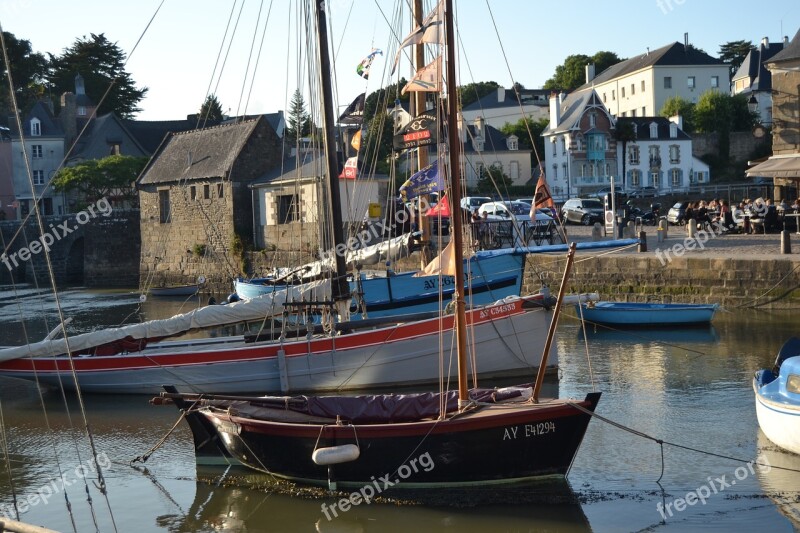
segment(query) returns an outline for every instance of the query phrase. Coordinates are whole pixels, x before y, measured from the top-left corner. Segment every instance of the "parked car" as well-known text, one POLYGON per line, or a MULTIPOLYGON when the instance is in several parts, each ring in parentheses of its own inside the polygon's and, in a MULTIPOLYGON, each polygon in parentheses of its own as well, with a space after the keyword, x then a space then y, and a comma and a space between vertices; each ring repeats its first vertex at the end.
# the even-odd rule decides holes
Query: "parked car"
MULTIPOLYGON (((601 200, 611 193, 611 186, 607 187, 604 187, 588 195, 593 198, 601 199, 601 200)), ((617 198, 627 199, 628 195, 624 191, 621 186, 615 184, 614 188, 617 198)))
POLYGON ((492 201, 492 199, 488 197, 476 196, 467 196, 462 198, 461 199, 461 208, 467 210, 471 212, 475 209, 480 207, 482 204, 487 203, 492 201))
POLYGON ((685 217, 686 209, 689 203, 688 201, 684 201, 674 204, 669 210, 667 216, 667 220, 669 224, 676 225, 685 225, 685 217))
POLYGON ((567 200, 562 207, 561 212, 563 220, 567 223, 571 222, 586 225, 591 225, 597 222, 603 222, 604 216, 604 204, 600 199, 594 198, 577 198, 567 200))
POLYGON ((644 186, 633 190, 630 194, 630 197, 635 198, 643 198, 652 197, 654 198, 658 196, 658 189, 652 186, 644 186))

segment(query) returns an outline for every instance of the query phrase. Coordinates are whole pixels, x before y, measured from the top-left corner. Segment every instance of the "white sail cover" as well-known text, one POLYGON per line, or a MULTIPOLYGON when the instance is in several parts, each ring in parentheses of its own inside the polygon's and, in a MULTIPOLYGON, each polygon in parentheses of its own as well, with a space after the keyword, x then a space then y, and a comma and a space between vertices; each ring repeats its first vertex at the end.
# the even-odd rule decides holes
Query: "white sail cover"
MULTIPOLYGON (((286 301, 325 301, 331 298, 330 281, 322 280, 299 285, 286 287, 255 298, 224 305, 211 305, 165 319, 147 321, 142 323, 101 330, 69 337, 69 347, 71 351, 78 352, 130 337, 136 340, 141 339, 169 337, 199 329, 238 323, 251 320, 259 320, 282 314, 286 301)), ((26 345, 0 349, 0 362, 25 357, 52 356, 67 353, 67 341, 63 338, 51 340, 46 340, 26 345)))

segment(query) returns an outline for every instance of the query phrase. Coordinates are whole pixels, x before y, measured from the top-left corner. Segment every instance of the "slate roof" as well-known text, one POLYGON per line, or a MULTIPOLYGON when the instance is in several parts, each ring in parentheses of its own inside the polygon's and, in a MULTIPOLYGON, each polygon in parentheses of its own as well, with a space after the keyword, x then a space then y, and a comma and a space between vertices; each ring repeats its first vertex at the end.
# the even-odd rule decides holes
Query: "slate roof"
POLYGON ((784 49, 771 58, 770 63, 794 60, 800 59, 800 28, 789 44, 783 48, 784 49))
POLYGON ((169 133, 189 131, 196 129, 196 121, 186 120, 158 121, 145 121, 125 119, 121 121, 125 127, 137 141, 149 154, 153 154, 161 144, 164 139, 169 133))
POLYGON ((178 181, 224 177, 228 174, 240 153, 261 119, 257 119, 226 125, 221 125, 199 130, 169 134, 158 154, 155 155, 139 181, 142 185, 174 182, 178 181))
POLYGON ((607 68, 588 83, 578 88, 580 90, 624 76, 648 67, 659 66, 722 65, 726 64, 721 60, 689 46, 688 51, 682 43, 675 42, 657 49, 631 58, 607 68))
POLYGON ((751 80, 750 90, 757 91, 767 91, 771 89, 771 76, 769 72, 766 68, 766 61, 773 57, 784 48, 783 42, 777 43, 770 43, 765 48, 762 43, 758 48, 750 50, 732 79, 733 80, 741 79, 746 77, 751 80))
MULTIPOLYGON (((31 119, 36 118, 40 121, 41 136, 63 136, 64 132, 59 120, 55 118, 48 105, 41 101, 37 101, 25 117, 22 123, 25 137, 30 136, 30 123, 31 119)), ((11 120, 9 124, 10 132, 14 135, 19 135, 19 131, 17 131, 17 125, 15 120, 11 120)))
MULTIPOLYGON (((507 107, 518 107, 517 97, 513 89, 505 89, 505 95, 503 101, 500 101, 498 97, 498 90, 495 90, 476 101, 463 108, 463 111, 473 111, 507 107)), ((534 105, 547 106, 549 101, 549 96, 552 90, 548 89, 522 89, 520 92, 520 99, 523 105, 534 105), (543 97, 542 101, 535 101, 536 96, 543 97)))
POLYGON ((599 98, 593 88, 589 87, 585 87, 568 94, 560 106, 561 110, 560 122, 555 127, 551 124, 541 133, 545 135, 569 131, 576 127, 585 109, 590 102, 595 101, 601 103, 599 98))
POLYGON ((308 151, 293 157, 285 158, 281 166, 271 170, 251 183, 251 187, 263 187, 275 182, 286 180, 300 180, 326 176, 326 172, 327 162, 324 153, 315 151, 308 151))
POLYGON ((670 124, 672 124, 666 117, 658 117, 626 117, 617 120, 624 120, 633 124, 635 128, 637 140, 643 142, 651 140, 691 140, 691 137, 678 127, 677 134, 675 138, 670 137, 670 124), (650 126, 654 121, 657 125, 657 139, 650 138, 650 126))
MULTIPOLYGON (((507 141, 506 143, 507 136, 495 128, 485 123, 484 124, 484 148, 483 152, 493 152, 508 151, 507 141)), ((469 131, 468 142, 464 143, 463 148, 463 153, 477 153, 473 146, 472 140, 479 134, 474 124, 468 126, 469 131)))

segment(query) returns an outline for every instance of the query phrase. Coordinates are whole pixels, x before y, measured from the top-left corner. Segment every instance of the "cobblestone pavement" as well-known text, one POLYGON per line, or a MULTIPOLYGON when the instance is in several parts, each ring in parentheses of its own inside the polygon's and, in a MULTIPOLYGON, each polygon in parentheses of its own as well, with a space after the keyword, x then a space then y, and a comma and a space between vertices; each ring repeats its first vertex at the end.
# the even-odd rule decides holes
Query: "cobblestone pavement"
MULTIPOLYGON (((750 259, 760 257, 781 260, 800 260, 800 235, 790 231, 791 254, 781 254, 781 234, 730 234, 716 235, 712 233, 698 234, 695 239, 689 239, 685 227, 669 226, 667 233, 667 237, 663 243, 657 243, 657 227, 646 226, 644 230, 646 234, 648 251, 642 254, 657 255, 657 251, 661 250, 661 257, 667 253, 677 253, 685 257, 699 256, 719 258, 745 257, 750 259)), ((567 225, 568 241, 583 242, 591 240, 592 228, 583 226, 567 225)), ((627 254, 638 254, 636 247, 618 253, 627 254)))

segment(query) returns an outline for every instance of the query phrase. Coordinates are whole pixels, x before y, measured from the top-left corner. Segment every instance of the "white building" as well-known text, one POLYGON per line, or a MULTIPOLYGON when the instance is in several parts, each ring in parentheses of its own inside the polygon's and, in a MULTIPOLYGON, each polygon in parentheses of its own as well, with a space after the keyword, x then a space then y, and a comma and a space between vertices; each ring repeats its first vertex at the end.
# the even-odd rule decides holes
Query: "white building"
POLYGON ((478 118, 483 118, 486 124, 500 130, 506 123, 515 124, 524 116, 536 121, 548 117, 549 109, 548 99, 551 91, 543 89, 519 89, 519 98, 513 89, 506 89, 500 86, 496 92, 492 92, 477 101, 470 104, 462 109, 463 118, 465 122, 472 123, 478 118))
POLYGON ((784 37, 784 42, 770 43, 768 38, 764 37, 757 48, 753 49, 749 52, 732 78, 732 95, 743 94, 749 98, 754 98, 757 104, 756 108, 761 124, 766 125, 772 125, 772 76, 766 65, 767 61, 784 48, 788 42, 788 37, 784 37))
POLYGON ((692 47, 687 42, 683 44, 675 42, 656 50, 647 52, 611 66, 595 77, 590 70, 587 81, 579 90, 593 87, 610 113, 617 117, 658 116, 668 98, 678 96, 696 104, 700 95, 711 89, 728 92, 730 87, 730 72, 727 64, 692 47))

